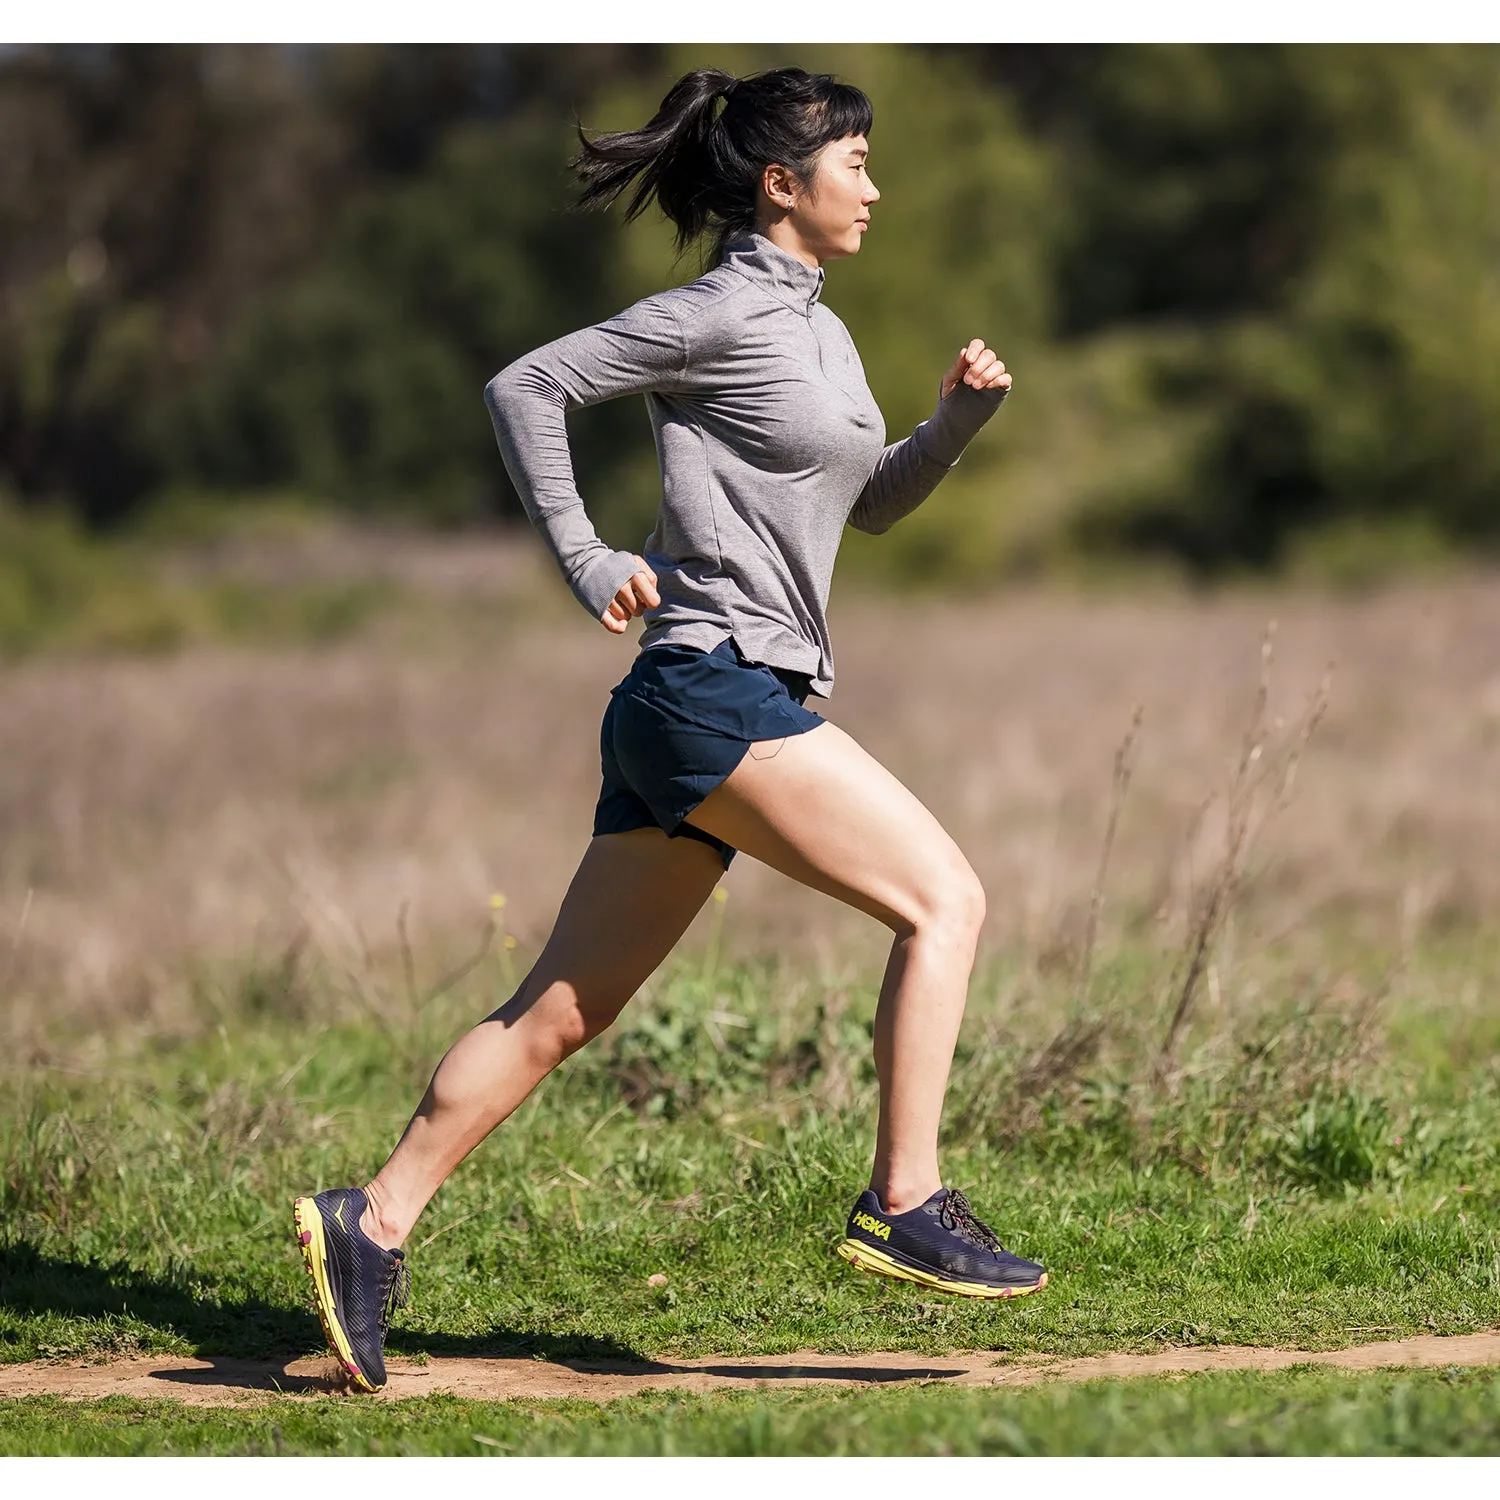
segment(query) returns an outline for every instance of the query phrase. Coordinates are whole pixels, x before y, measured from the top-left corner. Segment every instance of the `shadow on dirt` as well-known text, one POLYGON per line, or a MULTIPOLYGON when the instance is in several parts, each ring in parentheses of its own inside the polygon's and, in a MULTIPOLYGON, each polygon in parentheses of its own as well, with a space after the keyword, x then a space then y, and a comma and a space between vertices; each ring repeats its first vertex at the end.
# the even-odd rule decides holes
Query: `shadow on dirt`
MULTIPOLYGON (((15 1325, 17 1319, 124 1320, 126 1327, 38 1329, 35 1347, 43 1354, 138 1355, 178 1338, 209 1368, 151 1370, 151 1378, 182 1386, 310 1395, 347 1391, 345 1373, 326 1351, 319 1321, 311 1308, 279 1305, 230 1285, 221 1288, 188 1266, 174 1266, 167 1275, 153 1274, 120 1262, 49 1257, 27 1242, 0 1245, 0 1305, 10 1316, 11 1327, 0 1329, 0 1351, 30 1342, 15 1325), (287 1364, 323 1357, 319 1367, 290 1372, 287 1364)), ((904 1367, 865 1365, 856 1356, 844 1364, 803 1364, 797 1358, 752 1365, 683 1361, 664 1364, 610 1338, 497 1328, 467 1336, 395 1328, 387 1341, 387 1353, 399 1357, 540 1359, 578 1374, 633 1378, 700 1374, 749 1383, 788 1380, 870 1383, 951 1379, 961 1371, 923 1365, 919 1357, 904 1367)))
MULTIPOLYGON (((122 1319, 186 1341, 198 1358, 234 1353, 222 1363, 226 1369, 242 1361, 290 1359, 326 1353, 322 1329, 312 1307, 275 1304, 233 1286, 221 1288, 186 1265, 168 1275, 155 1275, 119 1262, 49 1257, 28 1242, 0 1243, 0 1306, 15 1316, 39 1318, 122 1319)), ((663 1372, 667 1367, 650 1365, 640 1351, 612 1339, 495 1328, 479 1334, 461 1336, 393 1328, 386 1344, 387 1354, 462 1357, 537 1357, 561 1363, 571 1360, 617 1362, 641 1373, 663 1372)), ((74 1352, 80 1356, 121 1353, 118 1337, 89 1338, 86 1332, 67 1330, 43 1352, 74 1352)), ((0 1349, 20 1343, 15 1330, 0 1332, 0 1349)), ((261 1380, 260 1389, 274 1376, 246 1370, 246 1378, 261 1380)), ((212 1372, 182 1372, 208 1383, 216 1383, 212 1372)), ((131 1352, 142 1353, 138 1337, 131 1352)))
MULTIPOLYGON (((313 1311, 271 1304, 255 1296, 237 1296, 234 1290, 219 1291, 186 1266, 169 1275, 153 1275, 121 1262, 50 1257, 23 1240, 0 1246, 0 1304, 14 1315, 90 1319, 126 1319, 206 1348, 272 1356, 287 1351, 307 1352, 321 1347, 322 1333, 313 1311)), ((77 1341, 81 1357, 90 1354, 89 1339, 67 1332, 64 1347, 77 1341)), ((107 1336, 98 1342, 107 1346, 111 1341, 107 1336)))
POLYGON ((853 1382, 877 1384, 902 1381, 952 1379, 966 1372, 958 1369, 925 1367, 895 1368, 864 1366, 856 1364, 838 1366, 808 1366, 789 1363, 785 1365, 762 1365, 750 1367, 718 1365, 683 1365, 674 1367, 682 1373, 696 1373, 728 1378, 741 1378, 754 1381, 795 1379, 812 1381, 853 1382))
POLYGON ((284 1369, 268 1369, 265 1364, 210 1356, 199 1356, 209 1361, 207 1369, 165 1369, 149 1371, 150 1378, 181 1385, 303 1395, 346 1393, 351 1387, 341 1368, 330 1356, 327 1362, 327 1370, 319 1373, 292 1375, 284 1369))
MULTIPOLYGON (((838 1384, 874 1384, 919 1380, 951 1379, 964 1372, 950 1368, 893 1368, 858 1365, 810 1366, 793 1362, 752 1366, 566 1358, 553 1363, 579 1374, 626 1380, 659 1376, 708 1375, 750 1382, 792 1380, 838 1384)), ((188 1386, 299 1395, 353 1394, 343 1371, 331 1357, 320 1371, 293 1373, 284 1368, 268 1368, 266 1363, 207 1357, 209 1369, 164 1369, 149 1371, 152 1379, 188 1386)), ((503 1379, 502 1368, 497 1366, 497 1378, 503 1379)))

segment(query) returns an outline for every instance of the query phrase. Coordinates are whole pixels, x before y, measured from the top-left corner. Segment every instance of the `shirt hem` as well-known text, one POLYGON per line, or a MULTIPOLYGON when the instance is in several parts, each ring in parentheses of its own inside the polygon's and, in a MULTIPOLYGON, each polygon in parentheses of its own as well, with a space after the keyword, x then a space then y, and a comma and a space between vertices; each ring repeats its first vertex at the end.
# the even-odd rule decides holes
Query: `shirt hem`
POLYGON ((787 646, 787 633, 757 640, 749 638, 743 630, 710 621, 686 620, 657 626, 648 625, 642 637, 640 649, 647 650, 659 644, 681 644, 710 651, 732 636, 744 657, 765 665, 801 674, 810 680, 809 695, 825 699, 831 696, 834 678, 831 673, 825 678, 821 670, 821 654, 817 647, 797 637, 791 637, 795 644, 787 646))

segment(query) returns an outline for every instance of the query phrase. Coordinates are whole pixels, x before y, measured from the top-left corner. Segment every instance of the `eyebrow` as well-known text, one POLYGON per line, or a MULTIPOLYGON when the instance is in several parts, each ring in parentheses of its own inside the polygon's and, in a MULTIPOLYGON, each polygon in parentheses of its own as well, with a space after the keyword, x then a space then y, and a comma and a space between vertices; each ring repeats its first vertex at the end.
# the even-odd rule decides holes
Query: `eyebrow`
POLYGON ((867 157, 869 153, 868 147, 862 148, 848 148, 847 154, 851 156, 867 157))

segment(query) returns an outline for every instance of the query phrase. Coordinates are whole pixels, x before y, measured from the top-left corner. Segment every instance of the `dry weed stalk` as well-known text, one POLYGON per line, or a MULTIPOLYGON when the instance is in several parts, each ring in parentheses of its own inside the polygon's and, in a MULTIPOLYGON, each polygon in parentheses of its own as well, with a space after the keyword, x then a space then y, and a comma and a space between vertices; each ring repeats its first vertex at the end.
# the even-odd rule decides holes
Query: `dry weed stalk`
MULTIPOLYGON (((990 1143, 1014 1142, 1037 1128, 1044 1104, 1078 1083, 1083 1069, 1096 1060, 1107 1028, 1103 1018, 1074 1016, 1011 1072, 1000 1074, 992 1084, 982 1081, 979 1091, 955 1114, 953 1129, 958 1136, 982 1136, 990 1143)), ((978 1057, 987 1059, 1005 1042, 1003 1031, 991 1024, 978 1057)))
POLYGON ((401 903, 397 918, 397 930, 408 1009, 410 1030, 413 1034, 407 1041, 415 1047, 415 1033, 428 1006, 450 990, 481 965, 492 948, 497 927, 496 912, 492 910, 486 914, 477 948, 467 957, 449 969, 423 994, 419 989, 408 929, 410 902, 408 898, 401 903))
POLYGON ((1128 729, 1116 751, 1113 764, 1110 806, 1098 865, 1091 893, 1085 937, 1080 962, 1079 994, 1086 1004, 1089 993, 1099 920, 1104 902, 1104 886, 1115 838, 1119 816, 1133 773, 1140 728, 1144 713, 1144 704, 1136 703, 1128 729))
POLYGON ((1390 975, 1372 990, 1361 990, 1351 999, 1352 976, 1345 975, 1331 987, 1317 991, 1309 1004, 1278 1020, 1272 1028, 1244 1042, 1242 1055, 1232 1075, 1232 1086, 1216 1112, 1220 1149, 1229 1135, 1242 1135, 1267 1117, 1285 1119, 1321 1089, 1339 1092, 1352 1088, 1373 1062, 1381 1044, 1380 1011, 1393 986, 1390 975))
POLYGON ((497 927, 495 916, 491 915, 486 918, 478 945, 474 952, 444 973, 427 992, 420 1003, 424 1006, 445 994, 477 968, 487 956, 493 943, 497 927))
POLYGON ((1075 1079, 1082 1068, 1095 1059, 1106 1028, 1104 1021, 1098 1018, 1073 1017, 1015 1074, 1014 1091, 1025 1113, 1036 1109, 1035 1101, 1054 1092, 1062 1085, 1075 1079))
MULTIPOLYGON (((1040 1116, 1041 1101, 1077 1080, 1082 1069, 1097 1057, 1108 1025, 1103 1017, 1087 1015, 1099 920, 1104 902, 1104 889, 1121 811, 1133 772, 1145 705, 1137 703, 1113 760, 1110 803, 1098 863, 1091 892, 1086 929, 1077 964, 1076 999, 1078 1010, 1013 1072, 999 1090, 989 1093, 989 1113, 1007 1122, 1002 1133, 1007 1139, 1017 1137, 1035 1126, 1040 1116)), ((979 1110, 971 1106, 965 1117, 968 1129, 977 1127, 979 1110)), ((991 1029, 990 1046, 999 1045, 1000 1037, 991 1029)))
POLYGON ((1257 836, 1289 803, 1299 762, 1328 705, 1332 673, 1330 664, 1310 700, 1296 731, 1278 756, 1265 753, 1281 723, 1266 724, 1276 628, 1275 619, 1268 621, 1261 644, 1261 665, 1257 690, 1238 761, 1227 792, 1224 850, 1201 901, 1189 900, 1190 912, 1195 907, 1174 981, 1177 997, 1171 1020, 1155 1065, 1158 1084, 1170 1076, 1176 1048, 1189 1017, 1215 942, 1244 882, 1245 862, 1257 836), (1274 779, 1274 789, 1264 807, 1258 794, 1268 779, 1274 779))
POLYGON ((21 946, 32 907, 35 892, 34 887, 28 886, 19 921, 11 943, 7 961, 3 988, 8 990, 10 983, 14 976, 21 946))
MULTIPOLYGON (((308 915, 303 911, 299 930, 277 977, 288 984, 304 947, 310 940, 321 955, 340 993, 394 1042, 401 1040, 394 1020, 395 996, 386 984, 384 969, 372 948, 361 921, 317 896, 278 861, 278 867, 294 889, 294 896, 321 906, 326 926, 351 936, 359 957, 357 967, 326 942, 314 936, 308 915)), ((426 1008, 477 969, 491 952, 498 928, 496 912, 490 911, 484 917, 477 947, 424 990, 418 982, 417 967, 409 929, 411 899, 405 896, 399 904, 395 926, 409 1032, 417 1027, 426 1008)))

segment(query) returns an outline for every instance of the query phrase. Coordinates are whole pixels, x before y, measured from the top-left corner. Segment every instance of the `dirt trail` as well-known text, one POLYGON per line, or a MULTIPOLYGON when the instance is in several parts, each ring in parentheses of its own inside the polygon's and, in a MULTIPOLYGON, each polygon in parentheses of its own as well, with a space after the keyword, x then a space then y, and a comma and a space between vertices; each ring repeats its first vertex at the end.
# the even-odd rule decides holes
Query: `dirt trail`
MULTIPOLYGON (((1176 1348, 1145 1354, 1118 1354, 1072 1359, 1033 1357, 1005 1364, 987 1352, 931 1357, 897 1351, 838 1356, 808 1352, 751 1358, 705 1358, 634 1363, 580 1360, 560 1364, 527 1359, 434 1358, 423 1364, 392 1360, 389 1383, 377 1399, 388 1400, 442 1393, 485 1400, 568 1397, 604 1401, 635 1392, 669 1389, 698 1392, 766 1387, 865 1385, 927 1380, 955 1386, 1015 1387, 1048 1382, 1210 1371, 1267 1371, 1305 1363, 1354 1370, 1459 1366, 1500 1366, 1500 1330, 1465 1336, 1424 1336, 1322 1352, 1228 1346, 1176 1348)), ((40 1363, 0 1366, 0 1399, 37 1395, 84 1399, 115 1395, 167 1398, 198 1406, 232 1406, 284 1397, 309 1400, 341 1389, 337 1367, 325 1358, 280 1362, 165 1357, 89 1363, 40 1363)))

